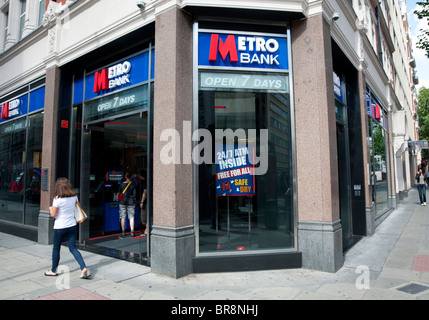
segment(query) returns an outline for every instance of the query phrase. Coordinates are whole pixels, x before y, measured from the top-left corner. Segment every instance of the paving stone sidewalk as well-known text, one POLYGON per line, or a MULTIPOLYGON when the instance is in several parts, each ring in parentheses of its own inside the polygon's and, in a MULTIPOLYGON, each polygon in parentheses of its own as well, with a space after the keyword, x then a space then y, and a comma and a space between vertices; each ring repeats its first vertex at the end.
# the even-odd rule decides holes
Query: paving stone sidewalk
POLYGON ((210 274, 192 274, 179 279, 175 279, 152 273, 149 267, 80 250, 92 275, 92 280, 80 280, 80 271, 76 262, 65 246, 61 249, 60 269, 63 273, 57 277, 46 277, 43 272, 51 268, 51 247, 0 232, 0 300, 73 300, 82 299, 97 300, 101 299, 118 300, 233 300, 371 300, 375 299, 429 300, 429 207, 419 205, 417 191, 413 188, 408 195, 377 229, 375 234, 360 241, 346 253, 344 265, 336 274, 304 269, 270 270, 265 271, 210 274))

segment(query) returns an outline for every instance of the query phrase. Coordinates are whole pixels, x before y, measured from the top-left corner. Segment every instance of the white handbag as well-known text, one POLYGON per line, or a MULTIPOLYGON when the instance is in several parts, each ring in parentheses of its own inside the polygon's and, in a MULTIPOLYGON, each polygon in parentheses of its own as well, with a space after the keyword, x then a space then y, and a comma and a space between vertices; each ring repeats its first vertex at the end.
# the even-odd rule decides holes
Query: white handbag
POLYGON ((87 215, 82 209, 78 201, 77 203, 76 201, 75 206, 74 215, 77 223, 81 223, 86 220, 87 216, 87 215))

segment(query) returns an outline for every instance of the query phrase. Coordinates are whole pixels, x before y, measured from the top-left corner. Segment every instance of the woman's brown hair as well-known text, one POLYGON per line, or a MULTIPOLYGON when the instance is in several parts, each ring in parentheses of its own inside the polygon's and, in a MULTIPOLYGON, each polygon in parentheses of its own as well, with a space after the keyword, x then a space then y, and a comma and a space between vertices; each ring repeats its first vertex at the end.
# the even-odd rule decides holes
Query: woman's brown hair
POLYGON ((62 178, 58 178, 55 185, 55 193, 57 197, 62 198, 75 196, 76 194, 70 182, 67 178, 61 177, 62 178))

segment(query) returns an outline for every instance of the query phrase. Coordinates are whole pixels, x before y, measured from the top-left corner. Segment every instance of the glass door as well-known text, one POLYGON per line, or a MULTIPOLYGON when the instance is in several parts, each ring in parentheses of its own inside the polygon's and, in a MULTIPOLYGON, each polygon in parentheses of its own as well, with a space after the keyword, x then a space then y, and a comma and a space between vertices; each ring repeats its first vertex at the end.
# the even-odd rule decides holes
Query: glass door
POLYGON ((340 211, 340 215, 342 227, 343 239, 343 247, 346 248, 348 247, 348 243, 352 236, 352 226, 350 197, 351 193, 349 169, 348 162, 347 151, 347 146, 346 133, 345 126, 341 125, 337 123, 337 137, 339 180, 340 211))
POLYGON ((375 204, 375 217, 376 217, 384 213, 388 208, 388 199, 387 160, 386 156, 387 144, 386 132, 382 126, 373 119, 369 117, 368 121, 370 130, 369 134, 370 138, 370 151, 372 166, 371 178, 373 197, 373 201, 375 204))
POLYGON ((89 243, 108 250, 122 258, 138 260, 146 259, 148 250, 147 227, 150 223, 146 209, 149 198, 147 194, 143 209, 140 205, 144 191, 149 189, 147 172, 148 166, 148 127, 147 112, 111 120, 105 120, 88 125, 84 138, 84 158, 82 169, 82 182, 87 185, 83 187, 89 196, 88 204, 89 210, 89 243), (120 216, 120 205, 118 197, 120 186, 124 181, 126 174, 130 175, 130 191, 135 194, 133 205, 129 206, 125 216, 120 216), (126 228, 122 231, 121 222, 123 218, 126 228))
POLYGON ((350 165, 348 137, 348 132, 346 124, 347 114, 346 107, 336 100, 336 114, 337 124, 336 129, 337 137, 338 171, 340 207, 340 216, 342 228, 343 242, 343 250, 347 250, 351 245, 353 237, 351 196, 352 192, 351 188, 350 165))

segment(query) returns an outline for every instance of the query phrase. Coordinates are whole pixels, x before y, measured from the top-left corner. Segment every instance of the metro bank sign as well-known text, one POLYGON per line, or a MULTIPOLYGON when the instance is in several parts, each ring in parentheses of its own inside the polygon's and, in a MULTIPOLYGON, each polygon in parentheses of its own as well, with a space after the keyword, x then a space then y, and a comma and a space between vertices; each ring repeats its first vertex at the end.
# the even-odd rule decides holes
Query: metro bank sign
MULTIPOLYGON (((85 100, 93 99, 112 92, 136 85, 142 84, 150 79, 149 77, 153 78, 152 70, 149 70, 149 50, 129 57, 123 60, 118 61, 99 69, 92 73, 88 74, 85 78, 85 100)), ((152 61, 154 58, 154 49, 152 52, 152 61)))
POLYGON ((9 102, 7 102, 1 105, 1 119, 7 119, 16 116, 20 115, 20 110, 19 108, 21 104, 21 101, 18 99, 16 99, 9 102))
POLYGON ((258 35, 229 33, 203 32, 200 31, 198 38, 198 66, 223 67, 265 69, 288 70, 288 55, 287 38, 280 35, 258 35))
POLYGON ((125 61, 125 62, 117 64, 111 67, 103 69, 100 71, 95 72, 94 79, 93 93, 98 93, 103 90, 107 90, 116 88, 126 84, 130 84, 130 78, 131 64, 129 61, 125 61))

